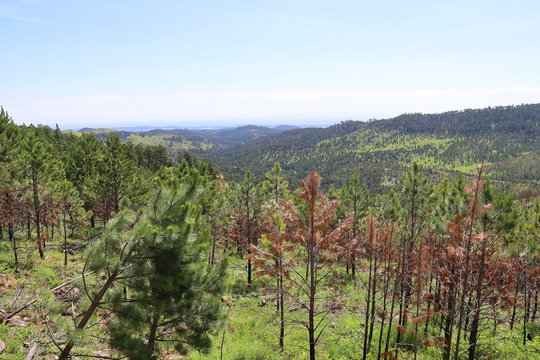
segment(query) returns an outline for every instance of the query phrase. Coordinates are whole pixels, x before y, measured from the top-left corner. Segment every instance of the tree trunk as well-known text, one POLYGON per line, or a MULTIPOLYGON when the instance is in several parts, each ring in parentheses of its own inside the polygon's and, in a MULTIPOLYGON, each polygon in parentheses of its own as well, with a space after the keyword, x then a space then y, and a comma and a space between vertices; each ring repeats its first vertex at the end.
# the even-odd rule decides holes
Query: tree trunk
POLYGON ((8 235, 9 239, 12 244, 13 252, 14 256, 15 272, 18 272, 18 264, 19 266, 18 258, 18 254, 16 240, 14 234, 13 227, 14 226, 10 225, 8 227, 8 235))
POLYGON ((150 330, 147 347, 150 354, 154 354, 156 336, 157 332, 158 324, 158 320, 159 320, 157 315, 154 315, 152 322, 150 326, 150 330))
POLYGON ((524 295, 525 299, 523 320, 523 345, 527 344, 526 343, 527 337, 527 327, 526 327, 528 319, 529 311, 529 307, 530 299, 529 292, 527 288, 527 276, 525 272, 524 287, 524 295))
POLYGON ((36 241, 39 254, 41 259, 44 259, 43 242, 41 231, 40 222, 40 209, 39 200, 38 187, 36 175, 33 175, 32 180, 33 200, 34 204, 35 220, 34 218, 35 224, 37 237, 36 241))
POLYGON ((63 217, 63 221, 64 239, 64 266, 67 266, 67 236, 66 219, 66 215, 64 212, 63 217))
POLYGON ((451 350, 453 331, 453 326, 455 311, 454 306, 455 308, 454 300, 455 302, 455 289, 452 285, 448 292, 448 297, 449 295, 447 306, 447 310, 448 314, 446 315, 444 329, 445 347, 444 349, 443 360, 449 360, 451 355, 451 350))
POLYGON ((378 260, 378 256, 376 253, 375 258, 373 277, 373 283, 371 291, 371 315, 369 332, 368 339, 368 352, 370 349, 372 340, 375 321, 376 305, 377 286, 378 260))
POLYGON ((31 238, 31 216, 29 213, 27 217, 27 223, 26 221, 27 227, 27 240, 30 240, 31 238))
MULTIPOLYGON (((512 313, 510 321, 510 330, 513 330, 514 326, 515 319, 516 313, 516 302, 514 302, 512 313)), ((517 281, 516 280, 515 299, 517 299, 519 292, 519 277, 517 281)))
MULTIPOLYGON (((82 318, 76 327, 76 329, 83 329, 86 325, 97 308, 106 292, 116 279, 118 275, 118 269, 109 276, 104 284, 94 298, 88 309, 85 312, 82 318)), ((58 360, 66 360, 68 357, 74 345, 73 341, 69 341, 64 348, 60 355, 58 360)))
POLYGON ((538 294, 536 290, 534 290, 534 304, 532 313, 531 318, 531 322, 533 322, 534 324, 537 315, 538 305, 538 294))
POLYGON ((469 360, 474 360, 477 346, 478 338, 478 334, 480 319, 480 314, 482 302, 483 278, 484 278, 485 264, 486 247, 485 242, 486 240, 484 238, 482 249, 479 267, 479 271, 477 283, 476 290, 475 306, 473 312, 473 320, 471 326, 471 330, 469 340, 469 360))
POLYGON ((280 326, 279 345, 282 352, 284 351, 284 344, 285 328, 284 307, 284 297, 283 280, 283 276, 280 272, 279 279, 279 292, 280 290, 279 296, 280 318, 280 326))
POLYGON ((315 313, 316 280, 316 263, 314 249, 316 239, 315 238, 314 218, 312 214, 310 223, 311 231, 309 245, 308 249, 309 253, 309 258, 308 262, 309 268, 309 313, 308 326, 309 340, 310 356, 310 360, 316 360, 315 347, 315 325, 314 321, 315 313))
MULTIPOLYGON (((398 276, 395 278, 394 287, 391 296, 392 296, 391 305, 389 316, 389 323, 386 337, 385 346, 385 352, 388 353, 389 349, 391 333, 392 329, 392 325, 394 317, 394 313, 396 297, 395 293, 396 294, 399 286, 401 286, 401 281, 398 276)), ((397 269, 401 269, 401 258, 400 258, 397 265, 397 269)))
POLYGON ((252 264, 250 259, 248 259, 247 262, 247 280, 248 286, 250 286, 252 282, 252 264))
POLYGON ((368 282, 366 297, 365 323, 364 326, 364 338, 363 345, 362 360, 366 360, 369 349, 368 343, 369 325, 370 314, 371 302, 372 280, 372 258, 370 253, 369 265, 368 282))
POLYGON ((388 277, 389 271, 389 258, 385 262, 383 282, 383 292, 382 311, 381 324, 379 333, 379 337, 377 354, 377 360, 381 360, 380 359, 382 348, 382 342, 384 331, 386 316, 387 298, 388 294, 389 276, 388 277))

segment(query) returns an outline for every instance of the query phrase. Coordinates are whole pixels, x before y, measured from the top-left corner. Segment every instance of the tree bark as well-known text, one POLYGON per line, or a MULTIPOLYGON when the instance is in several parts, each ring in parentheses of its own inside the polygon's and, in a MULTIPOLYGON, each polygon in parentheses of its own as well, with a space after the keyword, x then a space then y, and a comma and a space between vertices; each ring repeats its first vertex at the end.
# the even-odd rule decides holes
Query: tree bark
MULTIPOLYGON (((104 284, 93 299, 91 304, 84 314, 83 317, 76 327, 76 329, 83 329, 86 325, 97 308, 102 299, 106 292, 110 287, 116 279, 118 275, 118 269, 109 276, 104 284)), ((64 348, 59 357, 59 360, 66 360, 68 357, 74 345, 73 341, 69 341, 64 348)))
POLYGON ((153 354, 155 346, 155 343, 158 325, 158 320, 159 320, 157 315, 154 315, 152 322, 150 326, 150 332, 147 345, 149 353, 153 354))
POLYGON ((67 234, 66 219, 66 215, 64 211, 63 217, 63 221, 64 239, 64 266, 67 266, 67 234))
POLYGON ((14 226, 10 225, 8 227, 8 234, 9 240, 12 244, 13 252, 14 256, 15 272, 18 272, 18 264, 19 266, 18 257, 18 253, 17 248, 16 239, 14 235, 13 227, 14 226))
POLYGON ((43 242, 41 231, 40 217, 41 215, 40 210, 39 199, 38 188, 37 177, 34 173, 32 176, 32 184, 33 196, 34 208, 35 218, 34 220, 36 229, 37 239, 36 239, 38 251, 41 259, 44 259, 43 242))

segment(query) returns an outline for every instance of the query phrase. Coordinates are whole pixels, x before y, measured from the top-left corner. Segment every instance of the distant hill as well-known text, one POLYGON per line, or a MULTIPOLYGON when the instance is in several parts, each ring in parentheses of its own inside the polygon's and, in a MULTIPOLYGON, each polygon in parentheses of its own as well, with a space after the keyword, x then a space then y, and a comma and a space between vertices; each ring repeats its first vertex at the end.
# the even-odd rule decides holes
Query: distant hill
POLYGON ((482 161, 492 165, 491 176, 495 179, 515 184, 540 183, 540 104, 534 104, 448 112, 437 114, 406 114, 390 119, 366 122, 348 121, 326 128, 310 128, 296 129, 258 138, 250 142, 218 152, 208 151, 207 156, 223 168, 224 172, 233 177, 238 173, 238 167, 252 170, 261 176, 277 161, 281 162, 285 172, 291 179, 298 180, 311 170, 318 170, 325 178, 327 183, 341 183, 353 173, 359 173, 369 185, 374 188, 393 183, 394 179, 415 161, 429 173, 439 177, 460 174, 471 175, 482 161))
MULTIPOLYGON (((202 152, 210 150, 221 150, 232 147, 235 147, 262 137, 275 134, 295 128, 294 126, 284 125, 273 127, 250 125, 245 126, 215 129, 155 129, 143 131, 130 131, 102 128, 98 129, 84 128, 78 131, 81 133, 90 132, 95 134, 99 139, 103 139, 113 132, 124 141, 128 141, 136 144, 151 145, 161 145, 171 150, 188 150, 196 152, 202 152)), ((146 128, 144 125, 135 129, 142 129, 146 128)))

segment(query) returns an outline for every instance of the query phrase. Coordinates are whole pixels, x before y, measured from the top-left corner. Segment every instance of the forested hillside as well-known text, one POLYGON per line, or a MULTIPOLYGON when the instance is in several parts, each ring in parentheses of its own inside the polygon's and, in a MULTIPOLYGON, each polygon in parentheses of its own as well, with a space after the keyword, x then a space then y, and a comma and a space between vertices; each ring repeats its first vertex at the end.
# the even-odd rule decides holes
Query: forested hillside
POLYGON ((238 127, 217 129, 204 129, 200 130, 178 129, 156 129, 139 132, 122 131, 110 129, 98 129, 84 128, 75 133, 92 133, 102 140, 113 132, 122 140, 138 145, 160 145, 165 147, 170 150, 184 150, 204 152, 209 150, 218 151, 243 144, 267 135, 275 134, 295 128, 291 126, 284 125, 271 128, 263 126, 247 125, 238 127))
POLYGON ((218 152, 209 152, 208 156, 221 165, 226 173, 235 174, 234 166, 250 169, 261 176, 274 162, 279 161, 292 179, 298 180, 311 170, 316 170, 325 176, 327 183, 343 183, 351 175, 358 172, 364 173, 369 187, 374 188, 393 183, 413 162, 417 162, 421 167, 434 173, 442 172, 442 178, 452 172, 472 174, 481 162, 493 165, 493 178, 521 184, 538 181, 534 174, 538 172, 539 164, 532 154, 540 149, 540 104, 448 112, 439 114, 405 114, 392 119, 363 122, 346 121, 324 129, 298 129, 260 138, 241 146, 218 152))
POLYGON ((252 171, 239 171, 236 177, 225 177, 218 170, 224 163, 209 164, 186 152, 121 141, 118 131, 99 138, 92 131, 76 134, 42 126, 17 126, 2 108, 0 112, 0 359, 225 359, 229 360, 404 359, 540 359, 540 195, 538 169, 537 105, 472 111, 492 120, 485 132, 481 120, 468 123, 469 111, 437 115, 405 115, 392 120, 363 123, 349 121, 324 129, 296 129, 261 138, 230 153, 235 160, 265 172, 259 179, 252 171), (429 122, 448 117, 449 121, 426 132, 414 126, 414 119, 429 122), (524 185, 515 192, 500 187, 517 179, 524 185), (529 110, 515 122, 498 115, 529 110), (458 169, 469 174, 468 178, 453 176, 458 169), (378 192, 382 175, 387 191, 378 192), (326 179, 313 169, 331 173, 326 179), (289 165, 280 166, 280 155, 289 165), (489 144, 498 148, 485 150, 489 144))
POLYGON ((151 130, 138 133, 105 129, 82 129, 81 133, 92 132, 103 141, 112 131, 124 141, 141 145, 160 145, 171 151, 189 151, 218 165, 227 178, 238 180, 243 171, 251 170, 260 178, 278 160, 287 171, 291 180, 297 183, 308 171, 315 170, 324 175, 324 186, 332 183, 343 184, 349 176, 359 171, 366 173, 364 178, 370 189, 382 190, 395 182, 414 161, 432 175, 440 179, 446 176, 472 175, 480 163, 492 164, 493 170, 492 179, 502 181, 509 187, 524 186, 537 183, 539 167, 534 155, 540 149, 540 104, 533 104, 447 112, 439 114, 406 114, 390 119, 363 122, 350 120, 325 128, 292 128, 285 126, 271 128, 251 125, 235 128, 200 130, 175 129, 171 130, 151 130))

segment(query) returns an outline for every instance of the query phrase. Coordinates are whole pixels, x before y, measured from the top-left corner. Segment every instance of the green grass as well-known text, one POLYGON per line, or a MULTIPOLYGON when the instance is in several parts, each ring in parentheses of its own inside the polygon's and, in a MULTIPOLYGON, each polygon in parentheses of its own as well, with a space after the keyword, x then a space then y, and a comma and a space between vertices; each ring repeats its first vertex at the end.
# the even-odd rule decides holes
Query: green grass
POLYGON ((51 288, 80 275, 82 265, 81 254, 69 255, 68 267, 63 266, 63 254, 60 249, 61 240, 57 239, 48 243, 45 253, 45 259, 40 259, 33 241, 18 241, 20 267, 15 273, 13 257, 10 244, 6 241, 0 242, 0 309, 7 312, 12 311, 37 297, 37 302, 29 308, 21 312, 14 317, 15 323, 0 323, 0 337, 7 347, 0 355, 0 360, 6 359, 24 359, 33 341, 46 344, 39 348, 38 352, 34 358, 41 359, 50 353, 54 353, 56 350, 51 343, 44 326, 42 314, 48 312, 44 307, 47 303, 51 288))
MULTIPOLYGON (((190 360, 217 359, 236 360, 302 360, 308 358, 306 329, 290 320, 306 320, 306 313, 289 301, 286 307, 286 315, 289 320, 286 328, 285 349, 281 353, 278 343, 278 320, 272 294, 261 295, 264 284, 258 278, 250 288, 245 283, 245 273, 239 269, 245 262, 231 257, 226 296, 232 302, 232 306, 222 302, 223 316, 222 326, 215 328, 212 334, 212 345, 207 354, 192 350, 186 358, 190 360)), ((338 296, 344 301, 344 308, 328 317, 327 326, 317 348, 317 360, 358 360, 362 350, 365 301, 361 283, 365 274, 360 274, 355 283, 341 268, 321 290, 321 295, 338 296)), ((76 277, 80 274, 83 258, 81 254, 70 257, 68 268, 63 267, 63 255, 58 248, 49 247, 46 251, 46 260, 40 260, 31 242, 20 244, 28 248, 21 253, 22 262, 19 274, 13 272, 11 254, 8 250, 0 253, 1 276, 3 289, 0 298, 2 304, 9 304, 18 296, 18 303, 23 303, 38 294, 45 297, 52 295, 46 290, 64 281, 76 277)), ((31 343, 35 341, 47 343, 48 337, 38 309, 65 308, 65 304, 51 298, 39 302, 37 306, 21 313, 20 320, 24 321, 24 326, 0 325, 0 336, 7 348, 0 355, 0 359, 24 359, 31 343)), ((520 327, 510 332, 505 324, 500 324, 495 335, 488 325, 482 336, 481 359, 540 359, 540 326, 529 325, 529 333, 534 334, 534 339, 523 346, 520 327)), ((106 343, 87 336, 80 336, 76 352, 95 355, 98 349, 106 349, 106 343)), ((434 346, 419 346, 418 360, 437 360, 441 358, 441 348, 434 346)), ((374 328, 374 335, 368 359, 373 360, 377 358, 376 352, 379 338, 379 325, 374 328)), ((49 320, 56 329, 71 322, 71 318, 64 316, 50 316, 49 320)), ((49 343, 41 348, 36 358, 52 357, 58 351, 49 343)), ((431 328, 428 337, 424 336, 419 340, 432 339, 441 334, 436 328, 431 328)), ((95 326, 88 334, 103 336, 103 330, 95 326)), ((401 350, 399 359, 412 359, 412 354, 401 350)), ((161 345, 162 354, 173 354, 168 345, 161 345)), ((2 251, 8 249, 5 242, 1 242, 2 251)), ((392 340, 396 338, 395 328, 390 335, 392 340)), ((81 303, 79 312, 87 306, 81 303)), ((413 341, 410 333, 404 336, 413 341)))

